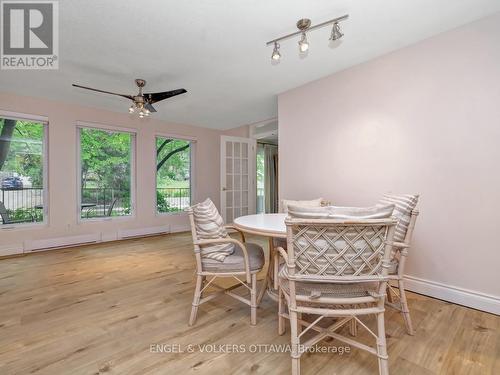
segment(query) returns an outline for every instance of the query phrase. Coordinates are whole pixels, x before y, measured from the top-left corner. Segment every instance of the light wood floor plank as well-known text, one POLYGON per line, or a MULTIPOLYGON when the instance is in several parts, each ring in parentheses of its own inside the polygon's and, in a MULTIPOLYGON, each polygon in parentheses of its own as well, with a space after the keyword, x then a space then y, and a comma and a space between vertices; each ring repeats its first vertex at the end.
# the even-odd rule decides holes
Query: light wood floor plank
MULTIPOLYGON (((258 323, 256 327, 249 326, 249 307, 226 296, 201 305, 196 325, 190 328, 187 324, 194 287, 194 260, 190 236, 186 234, 171 235, 86 246, 0 260, 0 374, 121 374, 288 374, 290 370, 290 353, 261 352, 249 353, 251 345, 289 345, 289 328, 284 336, 277 336, 276 303, 266 297, 258 311, 258 323), (185 353, 154 353, 150 351, 150 344, 179 345, 185 353), (218 353, 199 351, 197 345, 219 345, 226 350, 218 353), (227 352, 228 344, 236 347, 245 343, 244 352, 227 352), (195 347, 194 352, 186 352, 187 345, 195 347)), ((387 310, 386 321, 391 374, 500 374, 500 317, 411 293, 409 299, 416 331, 413 337, 406 335, 401 316, 396 311, 387 310)), ((376 357, 352 348, 350 353, 339 354, 323 353, 305 354, 302 360, 302 374, 372 374, 378 372, 376 357)), ((359 338, 370 344, 370 337, 360 329, 359 338)), ((320 344, 325 347, 343 344, 330 340, 320 344)), ((265 246, 266 239, 251 238, 265 246)), ((374 327, 374 319, 367 319, 367 325, 374 327)))

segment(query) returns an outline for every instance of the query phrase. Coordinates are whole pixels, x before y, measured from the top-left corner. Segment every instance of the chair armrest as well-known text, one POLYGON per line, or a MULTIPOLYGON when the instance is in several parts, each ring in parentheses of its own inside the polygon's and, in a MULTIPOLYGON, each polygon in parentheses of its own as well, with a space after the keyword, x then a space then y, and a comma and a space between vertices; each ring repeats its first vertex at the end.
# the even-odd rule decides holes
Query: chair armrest
POLYGON ((97 212, 96 211, 96 208, 94 207, 90 207, 86 209, 86 211, 85 215, 88 220, 90 214, 93 213, 97 212))
POLYGON ((231 243, 239 246, 242 250, 244 258, 245 267, 245 271, 247 283, 251 283, 251 279, 249 262, 248 253, 245 244, 237 240, 230 237, 225 238, 211 239, 206 239, 193 241, 194 245, 202 246, 205 245, 218 244, 231 243))
POLYGON ((289 264, 288 254, 286 252, 282 247, 277 247, 276 249, 282 258, 284 259, 287 266, 293 266, 289 264))
POLYGON ((409 248, 410 246, 409 244, 401 242, 393 242, 393 247, 396 248, 409 248))
POLYGON ((226 230, 232 230, 239 233, 241 238, 242 243, 243 242, 246 242, 244 233, 233 225, 225 225, 226 230))

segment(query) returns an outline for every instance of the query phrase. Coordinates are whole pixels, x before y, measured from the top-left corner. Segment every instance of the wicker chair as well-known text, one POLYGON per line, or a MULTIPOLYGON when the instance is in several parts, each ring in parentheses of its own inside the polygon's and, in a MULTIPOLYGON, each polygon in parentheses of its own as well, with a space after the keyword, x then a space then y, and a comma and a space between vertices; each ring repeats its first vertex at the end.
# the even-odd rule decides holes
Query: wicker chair
POLYGON ((299 219, 290 217, 286 219, 288 254, 281 246, 277 250, 285 261, 279 276, 279 292, 278 331, 281 336, 285 331, 284 318, 290 319, 292 352, 292 375, 300 375, 300 358, 302 353, 326 337, 331 337, 378 356, 380 374, 388 375, 388 361, 384 321, 384 306, 388 275, 388 270, 396 221, 392 219, 377 219, 357 221, 346 221, 327 219, 299 219), (340 328, 347 324, 352 328, 352 322, 356 322, 370 332, 376 339, 376 348, 366 345, 337 333, 340 328), (358 317, 372 314, 377 316, 377 333, 372 332, 358 317), (323 318, 338 318, 333 324, 323 327, 318 324, 323 318), (302 319, 302 313, 318 317, 311 323, 302 319), (301 343, 302 336, 309 331, 318 334, 301 343), (289 312, 285 313, 285 301, 289 312))
MULTIPOLYGON (((287 249, 287 240, 283 238, 273 238, 272 243, 272 249, 270 245, 270 266, 273 270, 273 278, 274 282, 273 287, 276 291, 278 288, 278 270, 280 262, 279 255, 275 250, 280 247, 287 249)), ((285 202, 290 201, 282 199, 280 202, 280 213, 287 213, 287 210, 285 208, 285 202)), ((325 207, 331 205, 331 202, 320 197, 320 206, 325 207)), ((308 201, 293 201, 295 205, 302 206, 301 202, 310 202, 308 201)))
POLYGON ((417 217, 420 212, 417 210, 413 210, 411 216, 409 225, 403 242, 394 242, 394 250, 392 254, 389 271, 389 279, 397 283, 397 287, 390 284, 388 284, 387 293, 387 300, 386 304, 391 307, 396 309, 401 312, 404 320, 407 332, 410 335, 414 335, 414 331, 406 296, 403 279, 405 270, 405 266, 417 217))
POLYGON ((245 242, 244 234, 231 225, 225 225, 226 229, 239 232, 241 237, 241 241, 229 237, 216 239, 199 239, 196 230, 195 222, 192 209, 187 209, 189 217, 196 261, 196 284, 189 323, 191 327, 196 321, 198 309, 199 305, 209 301, 220 295, 226 294, 250 306, 251 313, 250 316, 251 325, 256 325, 257 295, 257 273, 261 271, 264 265, 265 261, 263 249, 259 245, 245 242), (235 245, 235 251, 233 255, 227 256, 224 262, 208 259, 202 259, 200 246, 212 244, 222 244, 224 243, 231 243, 235 245), (214 282, 217 277, 223 277, 234 278, 238 283, 228 288, 221 287, 214 282), (234 289, 244 286, 249 292, 250 296, 247 298, 233 292, 234 289), (217 290, 204 297, 204 292, 210 286, 217 290), (245 282, 240 279, 241 276, 245 277, 245 282), (212 277, 208 282, 207 277, 212 277))
MULTIPOLYGON (((114 207, 115 206, 118 199, 116 198, 114 198, 112 202, 108 207, 104 216, 105 217, 111 217, 114 207)), ((87 210, 86 214, 86 218, 96 217, 100 217, 96 214, 97 212, 97 208, 95 207, 91 207, 87 210)))
POLYGON ((35 218, 31 212, 27 211, 25 212, 28 216, 29 214, 29 219, 22 219, 12 220, 10 217, 9 213, 4 204, 1 200, 0 203, 0 217, 2 220, 2 224, 16 224, 30 222, 35 222, 35 218))

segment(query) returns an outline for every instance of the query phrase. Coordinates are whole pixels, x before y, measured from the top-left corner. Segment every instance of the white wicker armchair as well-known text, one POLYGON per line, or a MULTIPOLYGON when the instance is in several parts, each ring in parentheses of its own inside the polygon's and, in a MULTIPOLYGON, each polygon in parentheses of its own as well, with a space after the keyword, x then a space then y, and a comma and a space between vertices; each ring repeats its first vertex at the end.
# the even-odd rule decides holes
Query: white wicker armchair
POLYGON ((389 270, 389 279, 394 281, 398 286, 394 286, 388 283, 387 296, 387 300, 386 304, 393 308, 394 308, 401 312, 404 320, 407 332, 410 335, 414 335, 414 331, 411 318, 405 291, 404 283, 404 279, 405 266, 417 217, 420 212, 416 209, 412 211, 407 231, 403 242, 395 242, 389 270))
MULTIPOLYGON (((257 295, 257 273, 261 271, 265 262, 263 250, 259 245, 245 242, 245 238, 243 233, 239 232, 241 236, 241 241, 230 237, 214 239, 199 239, 196 230, 195 222, 192 209, 188 209, 196 261, 196 284, 189 323, 189 325, 193 325, 196 320, 199 305, 209 301, 220 295, 226 294, 250 306, 251 314, 251 324, 256 325, 257 295), (231 255, 227 256, 223 263, 217 260, 201 258, 201 246, 213 244, 222 244, 224 243, 231 243, 235 245, 235 252, 231 255), (214 282, 217 277, 227 277, 235 279, 238 282, 229 288, 224 288, 218 285, 214 282), (248 289, 250 295, 248 299, 232 291, 235 289, 242 286, 248 289), (210 286, 217 290, 205 296, 204 293, 210 286), (207 282, 207 276, 212 278, 207 282), (239 279, 243 276, 244 280, 239 279)), ((225 229, 238 231, 235 227, 226 224, 225 229)))
POLYGON ((357 221, 346 221, 327 219, 308 219, 286 218, 288 252, 279 246, 278 251, 285 261, 279 275, 279 335, 285 332, 284 318, 290 318, 292 351, 292 375, 300 375, 300 358, 303 352, 326 337, 332 337, 353 346, 369 352, 378 357, 380 374, 388 374, 388 361, 384 322, 384 306, 388 275, 388 270, 396 221, 392 219, 377 219, 357 221), (345 325, 356 321, 376 338, 377 344, 374 348, 335 332, 345 325), (377 333, 372 332, 358 317, 373 314, 377 316, 377 333), (328 317, 339 318, 332 324, 324 328, 318 324, 322 319, 328 317), (316 331, 317 335, 301 343, 302 336, 309 331, 316 331), (302 319, 304 314, 319 316, 311 323, 302 319), (285 301, 289 312, 285 313, 285 301))

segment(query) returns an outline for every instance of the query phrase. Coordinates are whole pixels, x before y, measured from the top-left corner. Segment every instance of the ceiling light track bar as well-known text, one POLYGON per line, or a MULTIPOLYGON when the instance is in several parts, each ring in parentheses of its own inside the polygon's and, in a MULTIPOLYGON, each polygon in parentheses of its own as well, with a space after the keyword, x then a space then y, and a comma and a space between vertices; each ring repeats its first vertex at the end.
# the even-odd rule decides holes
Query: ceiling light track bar
POLYGON ((274 39, 266 43, 266 45, 271 45, 284 40, 303 34, 304 32, 314 30, 320 28, 346 20, 349 16, 348 14, 329 20, 316 25, 310 26, 303 30, 300 30, 296 32, 285 35, 285 36, 274 39))

